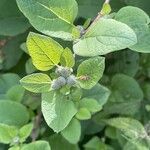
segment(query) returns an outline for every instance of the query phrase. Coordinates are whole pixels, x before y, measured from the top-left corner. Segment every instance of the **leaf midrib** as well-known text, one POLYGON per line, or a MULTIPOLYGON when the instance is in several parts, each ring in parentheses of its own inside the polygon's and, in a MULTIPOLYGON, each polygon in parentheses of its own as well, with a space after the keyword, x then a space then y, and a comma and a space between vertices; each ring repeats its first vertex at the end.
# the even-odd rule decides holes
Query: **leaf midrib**
POLYGON ((38 4, 42 6, 46 9, 50 11, 60 19, 67 23, 68 24, 72 26, 73 26, 73 24, 59 15, 56 13, 58 12, 56 12, 50 8, 39 2, 37 2, 38 4))

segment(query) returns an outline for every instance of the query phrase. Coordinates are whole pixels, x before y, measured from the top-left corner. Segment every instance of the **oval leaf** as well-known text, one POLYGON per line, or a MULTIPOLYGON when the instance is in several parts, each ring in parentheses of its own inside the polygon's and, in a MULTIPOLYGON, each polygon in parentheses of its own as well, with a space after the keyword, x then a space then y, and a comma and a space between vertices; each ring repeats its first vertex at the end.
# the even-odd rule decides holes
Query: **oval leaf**
POLYGON ((86 60, 80 64, 77 71, 77 75, 80 86, 85 89, 89 89, 93 87, 100 79, 102 77, 105 66, 105 58, 101 57, 93 57, 95 58, 91 58, 87 60, 86 60))
POLYGON ((46 71, 52 68, 60 62, 60 57, 63 50, 63 47, 53 40, 52 38, 48 37, 38 34, 34 33, 30 33, 27 39, 27 46, 28 50, 33 62, 33 65, 38 69, 42 71, 46 71))
POLYGON ((136 44, 137 40, 136 34, 134 32, 130 27, 123 23, 116 21, 112 19, 100 19, 91 25, 83 37, 76 42, 73 47, 74 51, 77 55, 84 56, 92 56, 103 55, 111 52, 116 51, 123 49, 124 49, 133 45, 136 44))
POLYGON ((51 84, 51 80, 49 76, 45 74, 41 73, 36 73, 34 74, 33 74, 26 76, 20 80, 21 85, 26 89, 32 92, 39 93, 46 92, 50 91, 51 84))
POLYGON ((68 126, 64 129, 61 133, 65 139, 69 141, 70 143, 74 144, 78 142, 79 142, 81 134, 81 127, 80 122, 76 119, 72 119, 68 126))
POLYGON ((1 123, 14 126, 21 126, 27 123, 29 119, 29 114, 26 108, 27 107, 25 107, 21 104, 20 103, 6 100, 1 100, 0 103, 0 123, 1 123))
POLYGON ((59 132, 65 128, 69 123, 73 117, 76 113, 77 111, 74 104, 71 100, 68 100, 66 96, 59 93, 54 92, 56 91, 50 91, 52 92, 42 94, 42 111, 45 119, 49 127, 53 129, 55 132, 59 132))
POLYGON ((59 0, 55 1, 51 0, 29 0, 17 0, 17 3, 20 9, 23 13, 29 20, 33 27, 34 27, 39 31, 45 34, 55 37, 66 39, 72 39, 72 33, 75 27, 74 28, 73 22, 77 14, 78 9, 77 4, 75 0, 59 0))

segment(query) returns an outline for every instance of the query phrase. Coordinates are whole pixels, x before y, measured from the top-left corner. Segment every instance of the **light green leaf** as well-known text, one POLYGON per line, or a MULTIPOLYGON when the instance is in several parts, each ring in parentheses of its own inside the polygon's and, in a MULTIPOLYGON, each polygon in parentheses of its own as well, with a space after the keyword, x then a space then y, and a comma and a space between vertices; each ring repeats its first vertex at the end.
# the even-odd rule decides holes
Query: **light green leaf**
POLYGON ((91 58, 87 60, 86 60, 80 64, 77 71, 77 75, 80 86, 85 89, 89 89, 93 87, 100 79, 102 77, 105 66, 105 58, 103 57, 93 57, 95 58, 91 58))
POLYGON ((18 146, 14 146, 8 149, 9 150, 20 150, 20 147, 18 146))
POLYGON ((95 99, 89 98, 83 98, 83 99, 79 101, 79 107, 82 108, 86 108, 92 113, 94 113, 99 111, 103 108, 102 107, 95 99))
POLYGON ((99 102, 99 103, 102 107, 107 101, 110 95, 110 90, 107 88, 103 86, 98 83, 98 84, 95 85, 92 89, 88 90, 83 90, 83 97, 85 97, 95 99, 99 102))
POLYGON ((99 138, 95 136, 96 137, 94 137, 89 141, 87 142, 89 143, 84 144, 84 146, 85 150, 109 150, 107 145, 102 142, 99 138))
POLYGON ((126 75, 122 74, 116 74, 112 79, 111 85, 112 93, 110 97, 110 101, 120 102, 129 101, 127 102, 132 101, 141 101, 143 98, 143 92, 138 83, 135 79, 126 75))
POLYGON ((26 108, 27 107, 25 107, 21 104, 20 103, 6 100, 1 100, 0 103, 0 123, 1 123, 14 126, 21 126, 27 123, 29 119, 29 114, 26 108))
POLYGON ((68 126, 62 131, 61 132, 62 136, 71 143, 74 144, 78 142, 79 142, 81 134, 81 127, 80 122, 76 119, 72 119, 68 126))
POLYGON ((7 98, 13 101, 20 102, 21 102, 21 101, 23 98, 25 91, 25 89, 20 85, 16 85, 14 86, 7 91, 6 96, 7 98))
POLYGON ((18 129, 17 128, 13 126, 9 126, 5 124, 1 124, 0 122, 0 143, 8 144, 14 141, 12 140, 17 136, 18 132, 18 129))
POLYGON ((87 120, 91 118, 91 114, 89 110, 86 108, 80 108, 76 114, 76 118, 80 120, 87 120))
POLYGON ((33 33, 31 32, 28 37, 27 40, 27 46, 29 53, 30 57, 31 55, 32 61, 33 63, 36 68, 42 71, 46 71, 52 68, 60 62, 60 57, 63 50, 63 47, 58 43, 51 38, 49 37, 44 36, 39 34, 33 33))
POLYGON ((21 148, 21 150, 51 150, 49 143, 45 141, 37 141, 26 145, 21 148))
POLYGON ((111 11, 111 7, 109 3, 104 3, 102 8, 101 13, 103 15, 108 15, 111 11))
POLYGON ((74 103, 66 96, 54 91, 50 91, 52 92, 42 94, 42 112, 47 123, 49 127, 53 129, 55 132, 59 132, 63 130, 69 123, 75 114, 76 114, 77 110, 75 107, 74 103))
POLYGON ((29 20, 33 27, 39 31, 43 33, 51 36, 65 39, 69 40, 73 39, 73 37, 72 33, 76 30, 74 24, 73 26, 73 22, 77 14, 78 10, 77 4, 75 0, 59 0, 55 1, 51 0, 47 1, 48 0, 29 0, 31 1, 25 0, 17 0, 17 3, 20 9, 23 13, 29 20))
POLYGON ((51 84, 51 80, 49 76, 45 74, 41 73, 36 73, 34 74, 33 74, 26 76, 20 80, 21 85, 26 89, 32 92, 39 93, 47 92, 50 91, 51 84))
POLYGON ((72 144, 70 143, 66 140, 59 134, 52 134, 54 135, 50 136, 49 140, 51 147, 52 150, 79 150, 78 145, 72 144))
POLYGON ((75 63, 75 59, 70 49, 68 48, 64 49, 64 51, 62 53, 60 62, 62 66, 68 67, 72 68, 73 67, 75 63))
POLYGON ((134 141, 130 141, 125 144, 123 148, 123 150, 149 150, 149 147, 147 143, 139 139, 140 140, 134 141))
POLYGON ((144 135, 146 136, 147 134, 144 127, 143 126, 139 121, 131 118, 121 117, 117 117, 119 118, 106 119, 103 121, 107 124, 120 130, 121 130, 124 135, 134 140, 138 138, 139 138, 144 135))
POLYGON ((103 55, 111 52, 116 51, 123 49, 124 49, 133 45, 136 44, 137 40, 136 35, 132 29, 130 27, 123 23, 116 21, 112 19, 105 19, 101 18, 91 25, 83 37, 77 41, 75 43, 73 47, 74 51, 77 55, 84 56, 92 56, 103 55))
POLYGON ((20 128, 19 132, 18 136, 19 135, 20 140, 18 141, 23 142, 28 138, 28 137, 31 133, 33 128, 33 124, 28 124, 26 125, 25 125, 21 128, 20 128))
POLYGON ((117 20, 127 24, 128 25, 134 30, 137 36, 138 41, 136 45, 130 46, 130 49, 136 51, 144 53, 150 53, 150 31, 149 27, 150 19, 148 15, 142 10, 138 8, 130 6, 128 6, 123 8, 116 14, 115 19, 117 20))
POLYGON ((16 0, 6 1, 8 0, 1 0, 0 3, 0 30, 1 28, 0 33, 0 35, 10 36, 14 36, 22 33, 26 31, 30 26, 29 22, 28 21, 22 14, 19 10, 16 3, 16 0))

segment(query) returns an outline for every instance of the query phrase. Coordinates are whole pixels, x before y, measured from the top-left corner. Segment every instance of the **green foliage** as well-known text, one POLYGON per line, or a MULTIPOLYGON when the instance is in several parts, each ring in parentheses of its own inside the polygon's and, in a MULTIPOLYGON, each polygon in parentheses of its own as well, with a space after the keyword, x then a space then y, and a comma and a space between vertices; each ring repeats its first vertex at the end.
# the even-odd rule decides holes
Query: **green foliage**
POLYGON ((16 102, 14 102, 7 100, 0 100, 0 123, 1 123, 14 126, 21 126, 27 123, 29 119, 29 114, 25 106, 23 106, 23 105, 16 102))
POLYGON ((32 92, 38 93, 47 92, 50 90, 51 82, 51 80, 48 75, 40 73, 34 73, 36 74, 32 74, 25 77, 20 80, 21 85, 27 89, 28 90, 32 92))
POLYGON ((30 33, 27 39, 27 45, 29 53, 30 57, 31 56, 34 66, 38 69, 42 71, 46 71, 52 68, 59 63, 61 54, 63 50, 63 48, 56 42, 51 38, 49 37, 44 36, 34 33, 30 33))
POLYGON ((50 146, 49 146, 48 142, 44 141, 37 141, 26 145, 21 148, 21 150, 34 150, 32 149, 38 150, 42 150, 40 149, 47 150, 51 150, 50 146))
POLYGON ((76 119, 72 119, 68 126, 61 132, 62 136, 70 142, 70 143, 75 144, 78 142, 79 142, 81 134, 81 127, 80 122, 76 119))
POLYGON ((73 22, 77 14, 78 10, 77 4, 75 0, 59 0, 55 2, 56 1, 37 0, 39 1, 30 0, 32 1, 17 0, 18 5, 20 9, 29 20, 32 25, 39 31, 45 34, 55 37, 63 38, 64 39, 71 40, 73 37, 73 33, 77 30, 73 24, 73 22), (42 14, 41 12, 42 9, 42 14))
POLYGON ((30 27, 30 25, 28 21, 22 14, 19 10, 18 8, 15 0, 12 0, 10 4, 7 0, 1 0, 0 5, 0 29, 1 29, 0 31, 0 35, 10 36, 14 36, 24 32, 30 27))
POLYGON ((148 15, 145 12, 138 8, 129 6, 123 8, 116 14, 115 19, 127 24, 128 25, 134 30, 137 36, 138 41, 137 44, 134 45, 130 47, 131 49, 132 50, 140 52, 145 53, 149 52, 150 46, 150 40, 149 42, 150 36, 150 32, 149 27, 150 19, 148 15))
POLYGON ((104 61, 105 59, 102 57, 95 57, 91 58, 83 62, 82 62, 78 68, 77 74, 78 80, 80 84, 81 87, 85 89, 89 89, 93 87, 98 82, 102 76, 105 66, 104 61))
POLYGON ((55 132, 59 132, 65 128, 69 123, 75 114, 76 114, 77 110, 72 101, 70 101, 68 97, 59 93, 53 91, 48 93, 42 94, 42 111, 45 119, 47 123, 55 132))
POLYGON ((0 109, 0 150, 104 150, 149 150, 150 148, 150 86, 150 19, 149 0, 70 0, 1 0, 0 5, 0 109))
POLYGON ((112 19, 105 19, 101 18, 95 22, 88 28, 86 33, 85 33, 81 39, 80 39, 75 43, 73 48, 75 53, 78 55, 83 56, 93 56, 102 55, 115 51, 119 50, 124 49, 131 46, 136 44, 137 43, 137 39, 135 34, 133 30, 130 27, 123 23, 116 21, 112 19))

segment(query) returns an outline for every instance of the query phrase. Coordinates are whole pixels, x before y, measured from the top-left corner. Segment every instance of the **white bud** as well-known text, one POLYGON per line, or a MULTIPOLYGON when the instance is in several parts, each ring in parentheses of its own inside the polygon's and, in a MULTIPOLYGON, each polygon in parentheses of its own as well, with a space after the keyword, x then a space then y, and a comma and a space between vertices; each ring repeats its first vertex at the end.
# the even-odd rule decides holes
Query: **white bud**
POLYGON ((70 76, 69 75, 73 72, 72 68, 64 67, 60 66, 55 70, 57 71, 55 71, 57 75, 62 76, 66 78, 70 76))
POLYGON ((66 79, 63 77, 58 77, 58 78, 52 81, 51 88, 55 90, 60 88, 66 84, 66 79))
POLYGON ((67 84, 71 86, 75 84, 76 84, 77 80, 76 82, 76 77, 74 75, 70 75, 67 79, 67 84))

